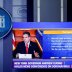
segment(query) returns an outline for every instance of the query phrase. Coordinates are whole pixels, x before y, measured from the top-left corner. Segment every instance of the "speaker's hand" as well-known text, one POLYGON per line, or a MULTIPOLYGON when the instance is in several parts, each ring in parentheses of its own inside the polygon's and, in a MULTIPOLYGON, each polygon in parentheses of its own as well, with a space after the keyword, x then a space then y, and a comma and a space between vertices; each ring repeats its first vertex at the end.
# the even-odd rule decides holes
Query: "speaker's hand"
POLYGON ((39 53, 34 51, 34 53, 35 57, 39 57, 39 53))
POLYGON ((16 58, 19 58, 19 54, 21 53, 17 53, 16 56, 16 58))

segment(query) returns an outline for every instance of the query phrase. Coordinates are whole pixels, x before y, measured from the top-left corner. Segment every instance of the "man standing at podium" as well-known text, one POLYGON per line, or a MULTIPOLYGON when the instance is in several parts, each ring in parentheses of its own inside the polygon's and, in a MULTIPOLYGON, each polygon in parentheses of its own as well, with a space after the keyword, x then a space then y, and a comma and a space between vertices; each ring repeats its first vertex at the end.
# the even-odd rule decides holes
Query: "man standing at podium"
POLYGON ((13 57, 15 58, 19 58, 19 54, 32 54, 32 58, 40 58, 40 54, 39 45, 38 47, 37 43, 31 41, 30 34, 29 32, 24 32, 23 35, 23 39, 24 41, 18 43, 18 44, 14 52, 13 53, 13 57))

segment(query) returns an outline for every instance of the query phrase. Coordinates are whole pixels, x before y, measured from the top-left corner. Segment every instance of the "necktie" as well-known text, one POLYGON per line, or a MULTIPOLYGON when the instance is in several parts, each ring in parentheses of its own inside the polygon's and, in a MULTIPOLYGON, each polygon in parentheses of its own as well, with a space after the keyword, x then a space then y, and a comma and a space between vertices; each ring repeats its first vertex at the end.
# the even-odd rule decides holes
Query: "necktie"
POLYGON ((28 44, 26 44, 26 54, 28 54, 28 44))

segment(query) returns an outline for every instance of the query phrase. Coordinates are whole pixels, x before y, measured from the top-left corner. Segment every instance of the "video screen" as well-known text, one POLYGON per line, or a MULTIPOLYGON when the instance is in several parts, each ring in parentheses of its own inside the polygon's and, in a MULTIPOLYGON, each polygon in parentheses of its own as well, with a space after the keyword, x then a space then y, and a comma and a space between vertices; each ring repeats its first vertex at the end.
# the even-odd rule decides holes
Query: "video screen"
POLYGON ((72 69, 72 7, 72 2, 69 0, 8 0, 0 0, 0 72, 28 72, 28 70, 32 72, 33 69, 33 72, 39 72, 44 69, 46 69, 46 71, 50 69, 52 70, 55 69, 61 69, 62 72, 62 69, 66 69, 67 72, 67 69, 72 69))
POLYGON ((72 62, 71 63, 72 55, 72 30, 66 29, 13 29, 12 34, 13 32, 12 38, 13 36, 12 40, 13 52, 12 50, 13 56, 12 54, 13 58, 13 68, 16 69, 35 68, 42 68, 40 69, 45 68, 72 68, 72 64, 71 66, 72 62))
POLYGON ((42 36, 39 34, 37 30, 13 30, 13 58, 19 59, 20 58, 28 59, 32 59, 39 58, 37 59, 42 58, 42 36))

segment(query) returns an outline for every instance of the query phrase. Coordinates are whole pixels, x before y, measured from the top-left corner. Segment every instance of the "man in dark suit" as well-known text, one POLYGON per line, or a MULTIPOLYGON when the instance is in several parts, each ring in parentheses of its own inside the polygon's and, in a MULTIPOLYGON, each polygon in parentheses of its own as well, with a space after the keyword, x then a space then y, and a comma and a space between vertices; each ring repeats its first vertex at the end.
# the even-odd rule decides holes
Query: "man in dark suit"
POLYGON ((21 54, 32 54, 32 58, 40 58, 41 57, 40 54, 39 45, 38 47, 37 43, 31 41, 30 38, 30 33, 28 32, 24 32, 23 35, 23 39, 24 41, 18 43, 17 47, 16 48, 14 52, 13 50, 13 56, 14 58, 18 58, 18 54, 20 53, 21 54))

